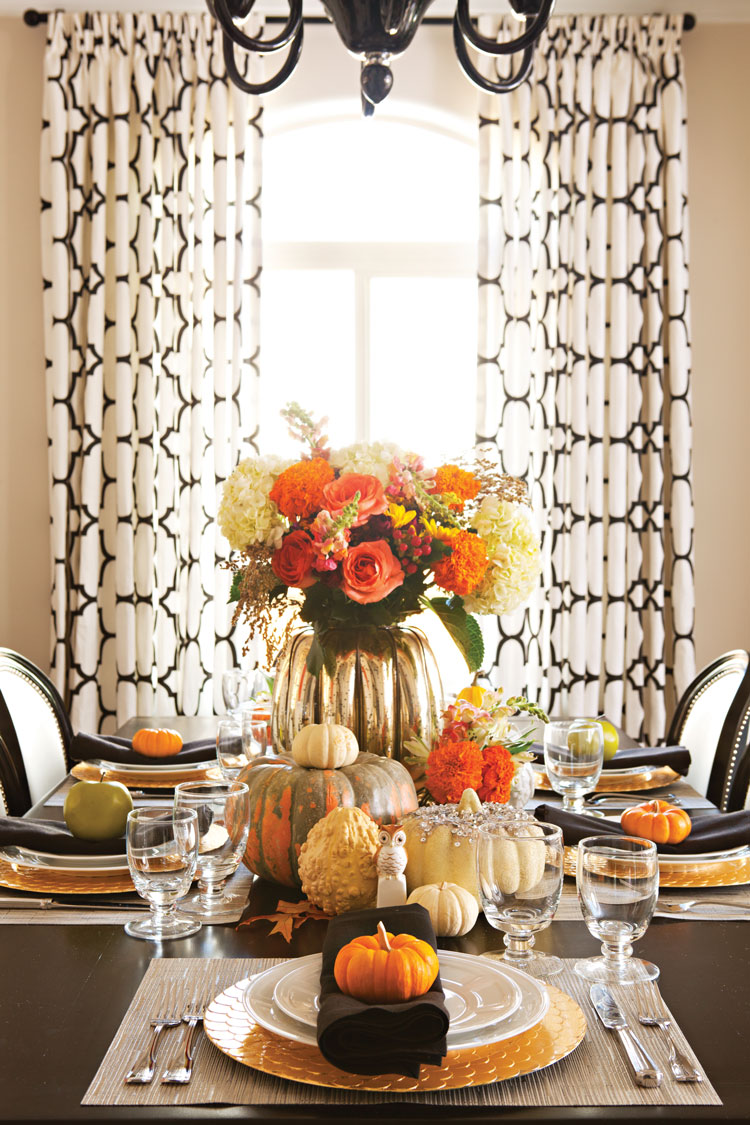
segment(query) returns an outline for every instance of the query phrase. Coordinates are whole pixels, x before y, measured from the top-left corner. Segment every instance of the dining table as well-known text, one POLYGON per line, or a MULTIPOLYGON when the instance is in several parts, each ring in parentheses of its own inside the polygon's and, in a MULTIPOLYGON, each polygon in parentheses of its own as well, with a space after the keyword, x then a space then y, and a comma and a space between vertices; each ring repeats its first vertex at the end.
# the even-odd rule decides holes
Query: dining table
MULTIPOLYGON (((654 917, 636 952, 660 967, 659 989, 721 1101, 721 1105, 506 1106, 495 1108, 420 1102, 406 1095, 384 1097, 381 1103, 334 1105, 314 1102, 262 1105, 221 1104, 137 1106, 85 1105, 81 1103, 153 959, 295 958, 321 952, 328 922, 312 919, 294 930, 290 941, 271 932, 268 922, 204 924, 200 932, 186 939, 159 944, 131 939, 120 924, 25 924, 6 916, 0 928, 0 1122, 85 1122, 254 1121, 283 1122, 436 1121, 441 1123, 487 1121, 709 1121, 738 1122, 750 1120, 750 926, 747 922, 654 917)), ((599 946, 582 921, 556 919, 537 939, 537 948, 566 959, 594 956, 599 946)), ((438 939, 439 948, 477 955, 500 947, 503 938, 481 915, 465 937, 438 939)), ((254 879, 242 921, 274 912, 280 899, 299 900, 299 892, 254 879)), ((188 739, 209 736, 215 729, 215 718, 170 717, 168 722, 188 739)), ((29 814, 61 820, 62 805, 46 796, 29 814)), ((706 801, 680 780, 680 791, 696 809, 706 808, 706 801)), ((130 736, 148 717, 137 716, 121 727, 119 734, 130 736)))

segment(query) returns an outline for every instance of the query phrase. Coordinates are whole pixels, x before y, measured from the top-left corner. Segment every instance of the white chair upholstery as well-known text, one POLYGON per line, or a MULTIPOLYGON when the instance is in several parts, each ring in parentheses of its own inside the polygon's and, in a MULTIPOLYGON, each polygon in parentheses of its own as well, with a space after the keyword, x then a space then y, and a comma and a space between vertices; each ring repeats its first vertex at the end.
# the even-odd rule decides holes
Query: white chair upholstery
POLYGON ((4 662, 0 667, 0 691, 11 717, 22 756, 32 803, 36 802, 55 785, 65 777, 67 770, 66 747, 64 733, 47 696, 31 675, 22 668, 4 662))
POLYGON ((691 752, 691 766, 685 780, 704 796, 708 789, 710 776, 723 726, 748 666, 748 652, 737 650, 723 656, 703 670, 687 690, 679 705, 668 736, 668 743, 686 746, 691 752))

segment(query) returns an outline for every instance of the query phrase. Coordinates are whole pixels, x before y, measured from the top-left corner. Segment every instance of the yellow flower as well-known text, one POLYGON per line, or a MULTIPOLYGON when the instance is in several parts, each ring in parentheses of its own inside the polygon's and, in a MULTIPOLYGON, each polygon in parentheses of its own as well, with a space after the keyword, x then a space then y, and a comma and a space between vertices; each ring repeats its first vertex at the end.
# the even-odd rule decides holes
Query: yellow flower
POLYGON ((421 521, 424 528, 429 535, 444 542, 449 542, 459 534, 460 529, 445 527, 437 523, 437 521, 423 515, 421 521))
POLYGON ((414 519, 416 512, 412 510, 408 511, 402 506, 395 503, 390 503, 388 507, 388 514, 393 524, 394 528, 399 528, 408 524, 414 519))

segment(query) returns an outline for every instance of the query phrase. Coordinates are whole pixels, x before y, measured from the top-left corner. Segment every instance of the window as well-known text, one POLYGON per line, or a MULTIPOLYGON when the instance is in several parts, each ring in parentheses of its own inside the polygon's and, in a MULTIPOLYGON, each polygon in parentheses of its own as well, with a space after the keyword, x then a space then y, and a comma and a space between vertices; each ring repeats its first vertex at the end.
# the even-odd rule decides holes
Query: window
POLYGON ((475 433, 477 156, 474 137, 442 119, 376 117, 369 120, 344 116, 334 107, 317 107, 309 122, 297 120, 266 137, 264 151, 263 224, 264 262, 261 314, 262 371, 261 451, 294 453, 278 410, 292 398, 328 419, 332 445, 365 440, 389 440, 423 453, 432 464, 472 447, 475 433))

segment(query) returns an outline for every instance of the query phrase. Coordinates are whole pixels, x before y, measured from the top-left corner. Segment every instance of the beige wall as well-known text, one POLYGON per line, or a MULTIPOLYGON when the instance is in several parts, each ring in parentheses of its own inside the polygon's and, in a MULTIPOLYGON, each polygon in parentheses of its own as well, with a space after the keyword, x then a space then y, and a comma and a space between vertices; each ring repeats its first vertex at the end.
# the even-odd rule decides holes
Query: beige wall
MULTIPOLYGON (((750 522, 746 517, 745 488, 750 427, 750 378, 746 372, 750 315, 750 226, 747 203, 750 174, 750 90, 746 81, 746 61, 750 54, 750 25, 701 25, 685 39, 689 102, 695 455, 697 616, 696 633, 699 666, 726 648, 750 646, 750 599, 746 574, 750 553, 750 522)), ((43 31, 27 29, 19 18, 0 19, 0 644, 18 648, 46 668, 49 650, 47 465, 44 408, 39 236, 38 161, 43 31)), ((442 108, 466 113, 467 84, 456 85, 441 72, 442 108)), ((406 96, 418 96, 405 58, 395 76, 406 96)))

